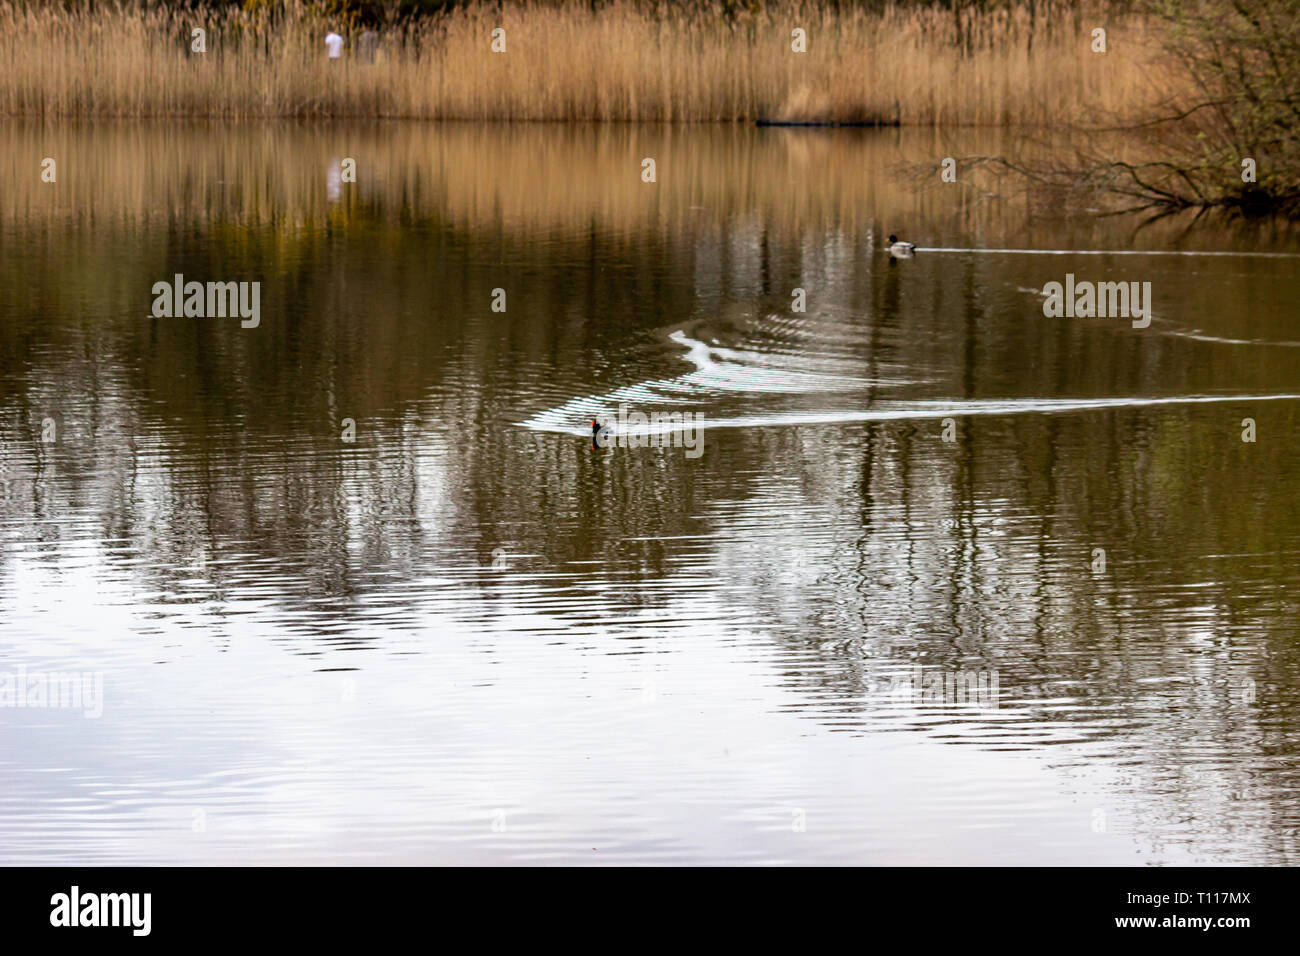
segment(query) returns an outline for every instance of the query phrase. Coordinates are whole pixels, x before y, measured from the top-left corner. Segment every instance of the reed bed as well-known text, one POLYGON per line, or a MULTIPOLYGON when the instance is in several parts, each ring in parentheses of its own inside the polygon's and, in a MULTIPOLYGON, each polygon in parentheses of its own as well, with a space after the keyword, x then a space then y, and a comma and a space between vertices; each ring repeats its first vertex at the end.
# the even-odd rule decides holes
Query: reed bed
POLYGON ((349 48, 342 62, 328 62, 323 39, 328 22, 300 4, 265 4, 255 9, 188 10, 132 5, 71 9, 0 3, 0 115, 53 117, 324 117, 552 121, 742 122, 759 119, 899 123, 907 125, 1055 126, 1152 103, 1153 34, 1146 21, 1098 3, 1081 9, 1055 0, 1013 0, 997 10, 959 13, 937 5, 838 10, 828 3, 784 3, 728 18, 702 6, 669 12, 628 2, 496 7, 475 4, 436 18, 413 20, 382 30, 373 63, 358 57, 358 30, 344 28, 349 48), (1100 25, 1108 30, 1108 52, 1091 52, 1091 30, 1100 25), (206 30, 206 53, 191 52, 194 28, 206 30), (806 30, 807 52, 792 51, 792 30, 806 30), (492 52, 493 30, 505 30, 505 52, 492 52))

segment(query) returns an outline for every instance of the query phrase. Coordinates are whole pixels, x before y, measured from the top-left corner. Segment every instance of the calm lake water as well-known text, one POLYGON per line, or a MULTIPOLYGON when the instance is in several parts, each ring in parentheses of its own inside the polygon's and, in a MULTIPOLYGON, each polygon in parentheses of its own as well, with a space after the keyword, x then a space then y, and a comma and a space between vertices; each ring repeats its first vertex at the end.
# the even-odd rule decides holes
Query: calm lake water
POLYGON ((0 863, 606 863, 1131 864, 1300 862, 1300 239, 1275 225, 1099 217, 1003 181, 995 194, 906 165, 1025 148, 996 134, 905 131, 108 123, 46 127, 8 123, 0 208, 0 675, 10 681, 0 729, 0 863), (1070 272, 1080 281, 1150 282, 1152 319, 1045 317, 1042 288, 1070 272), (260 281, 260 318, 151 318, 154 282, 260 281), (698 457, 681 447, 591 447, 591 418, 617 416, 622 402, 635 411, 703 414, 698 457), (79 707, 35 707, 37 683, 73 671, 103 695, 79 707), (933 250, 895 263, 883 250, 891 231, 933 250), (57 182, 40 182, 41 158, 56 159, 57 182), (642 158, 656 159, 657 183, 642 182, 642 158))

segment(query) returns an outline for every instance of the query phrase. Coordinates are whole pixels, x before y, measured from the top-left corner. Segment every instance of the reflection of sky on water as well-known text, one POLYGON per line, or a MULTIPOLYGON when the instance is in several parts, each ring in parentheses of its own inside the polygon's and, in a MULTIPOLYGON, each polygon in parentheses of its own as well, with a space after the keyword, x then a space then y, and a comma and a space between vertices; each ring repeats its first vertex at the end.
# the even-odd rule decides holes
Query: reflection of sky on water
MULTIPOLYGON (((0 318, 0 666, 104 672, 105 716, 93 721, 63 710, 0 709, 0 858, 10 862, 583 861, 1014 863, 1294 862, 1299 538, 1294 360, 1288 336, 1297 278, 1286 259, 1170 256, 1142 264, 1158 305, 1152 327, 1045 319, 1035 290, 1073 266, 1068 259, 931 254, 889 267, 872 240, 905 218, 908 237, 950 247, 1118 248, 1130 239, 1119 224, 1046 223, 1005 202, 962 211, 887 187, 896 139, 822 140, 825 189, 793 194, 780 141, 677 136, 675 146, 697 169, 694 193, 667 179, 655 202, 609 185, 629 133, 397 131, 356 135, 368 169, 343 199, 331 134, 309 127, 274 138, 169 145, 135 126, 123 143, 88 131, 87 166, 123 176, 120 191, 51 200, 95 207, 94 222, 0 197, 0 216, 21 238, 0 265, 11 298, 0 318), (260 329, 146 320, 151 282, 175 272, 263 281, 260 329), (693 462, 678 449, 590 449, 589 410, 618 402, 705 413, 705 456, 693 462), (916 671, 997 671, 998 707, 908 706, 882 692, 916 671), (153 156, 154 192, 130 185, 142 156, 153 156), (151 195, 169 197, 177 227, 164 226, 151 195), (807 290, 808 313, 790 314, 791 289, 807 290), (1247 414, 1260 424, 1254 446, 1238 437, 1247 414), (489 310, 496 287, 509 288, 509 312, 489 310), (59 441, 39 441, 43 418, 56 420, 59 441), (357 421, 356 443, 340 440, 341 419, 357 421), (498 175, 542 162, 544 176, 498 175)), ((1251 238, 1195 233, 1188 242, 1251 245, 1251 238)))

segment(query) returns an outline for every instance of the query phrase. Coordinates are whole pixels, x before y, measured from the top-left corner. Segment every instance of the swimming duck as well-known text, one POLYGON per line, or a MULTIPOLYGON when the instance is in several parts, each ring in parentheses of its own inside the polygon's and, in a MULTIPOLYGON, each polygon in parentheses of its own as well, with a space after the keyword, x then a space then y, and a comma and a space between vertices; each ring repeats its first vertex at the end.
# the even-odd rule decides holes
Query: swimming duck
POLYGON ((891 234, 889 237, 889 250, 891 257, 900 258, 908 258, 912 257, 916 246, 913 243, 899 240, 896 235, 891 234))

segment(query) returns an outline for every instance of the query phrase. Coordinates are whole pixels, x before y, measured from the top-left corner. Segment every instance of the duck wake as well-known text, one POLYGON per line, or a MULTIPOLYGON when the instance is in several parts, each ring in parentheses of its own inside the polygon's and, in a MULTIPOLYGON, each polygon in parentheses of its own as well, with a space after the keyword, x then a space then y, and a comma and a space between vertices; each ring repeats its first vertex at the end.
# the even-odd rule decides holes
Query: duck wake
MULTIPOLYGON (((559 406, 542 411, 515 425, 535 431, 591 437, 591 419, 609 420, 622 405, 639 408, 701 406, 727 393, 783 394, 850 393, 876 387, 916 384, 893 379, 881 380, 844 375, 817 368, 818 360, 808 360, 803 368, 789 368, 791 357, 715 347, 676 331, 669 338, 687 349, 684 357, 696 370, 676 377, 644 381, 601 394, 575 398, 559 406)), ((1269 394, 1201 395, 1048 399, 917 400, 873 402, 872 407, 805 411, 796 410, 759 414, 732 414, 697 416, 691 427, 718 428, 753 428, 883 421, 938 419, 952 417, 1074 413, 1114 409, 1244 402, 1300 400, 1299 393, 1269 394)), ((645 423, 621 423, 620 432, 627 435, 663 434, 682 428, 681 424, 659 418, 645 423)))

